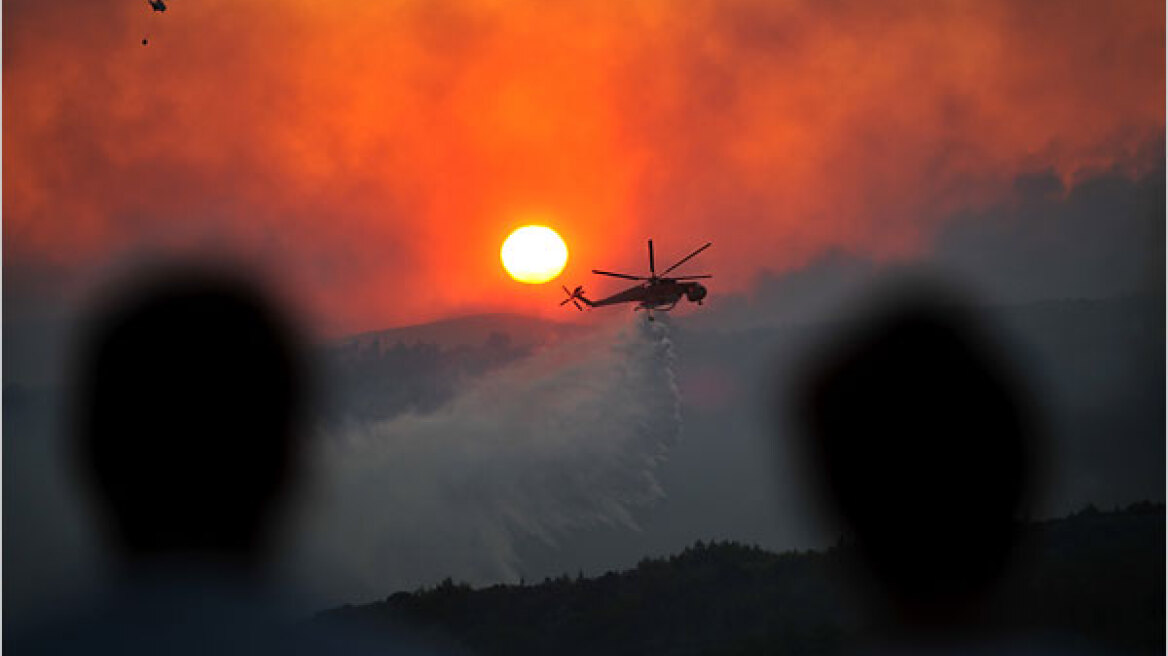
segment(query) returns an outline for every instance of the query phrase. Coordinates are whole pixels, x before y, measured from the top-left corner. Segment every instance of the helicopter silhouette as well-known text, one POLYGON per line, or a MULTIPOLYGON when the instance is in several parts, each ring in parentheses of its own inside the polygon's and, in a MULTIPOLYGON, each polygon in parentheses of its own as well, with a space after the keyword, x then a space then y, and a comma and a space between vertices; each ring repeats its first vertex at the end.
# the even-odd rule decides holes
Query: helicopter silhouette
POLYGON ((711 246, 713 242, 708 242, 659 274, 655 270, 653 242, 650 238, 648 246, 650 276, 646 277, 593 269, 594 274, 642 282, 637 285, 605 298, 593 301, 585 297, 582 285, 570 291, 566 286, 561 286, 569 297, 561 302, 561 306, 571 302, 577 309, 582 311, 581 302, 591 308, 624 303, 637 303, 633 310, 645 310, 650 321, 654 320, 653 311, 671 311, 683 296, 690 301, 701 305, 708 292, 707 288, 695 280, 712 278, 712 275, 666 276, 672 271, 711 246))
MULTIPOLYGON (((164 12, 168 10, 165 0, 146 0, 146 2, 154 12, 164 12)), ((149 36, 147 35, 141 40, 141 44, 145 46, 149 44, 149 36)))

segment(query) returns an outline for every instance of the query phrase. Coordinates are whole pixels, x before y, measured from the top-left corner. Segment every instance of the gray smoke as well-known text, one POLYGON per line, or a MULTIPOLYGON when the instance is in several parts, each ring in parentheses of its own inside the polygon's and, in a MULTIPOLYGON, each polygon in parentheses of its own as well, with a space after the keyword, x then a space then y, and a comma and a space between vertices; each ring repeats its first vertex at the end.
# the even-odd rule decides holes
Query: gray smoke
POLYGON ((516 540, 536 538, 553 545, 573 530, 599 525, 617 525, 637 530, 636 511, 665 497, 655 472, 680 432, 679 399, 673 371, 674 353, 665 323, 640 320, 568 342, 562 342, 466 383, 453 400, 430 414, 407 413, 384 421, 349 427, 321 441, 324 479, 318 488, 329 492, 316 498, 306 520, 301 568, 318 578, 312 586, 349 601, 432 583, 446 576, 476 584, 520 579, 516 540))

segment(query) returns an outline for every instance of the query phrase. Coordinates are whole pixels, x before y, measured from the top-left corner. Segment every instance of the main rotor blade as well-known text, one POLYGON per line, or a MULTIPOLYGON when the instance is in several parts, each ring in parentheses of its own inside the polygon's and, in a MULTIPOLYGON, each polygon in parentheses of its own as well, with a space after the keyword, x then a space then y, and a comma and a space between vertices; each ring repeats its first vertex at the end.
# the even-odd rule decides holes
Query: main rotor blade
POLYGON ((703 274, 701 275, 696 275, 677 277, 671 277, 670 280, 683 280, 706 279, 714 277, 709 274, 703 274))
POLYGON ((583 311, 583 309, 581 305, 573 298, 574 299, 571 299, 577 310, 582 311, 583 311))
POLYGON ((668 273, 687 261, 694 257, 712 245, 712 241, 707 243, 670 267, 663 272, 662 275, 668 274, 668 273))
POLYGON ((649 260, 651 276, 656 277, 655 269, 654 254, 653 243, 650 238, 648 241, 648 246, 649 260))
POLYGON ((599 270, 591 270, 595 274, 604 275, 614 277, 632 280, 646 280, 649 278, 634 276, 627 274, 616 273, 599 270))
POLYGON ((574 302, 575 298, 569 297, 561 302, 558 306, 563 306, 569 302, 574 302))

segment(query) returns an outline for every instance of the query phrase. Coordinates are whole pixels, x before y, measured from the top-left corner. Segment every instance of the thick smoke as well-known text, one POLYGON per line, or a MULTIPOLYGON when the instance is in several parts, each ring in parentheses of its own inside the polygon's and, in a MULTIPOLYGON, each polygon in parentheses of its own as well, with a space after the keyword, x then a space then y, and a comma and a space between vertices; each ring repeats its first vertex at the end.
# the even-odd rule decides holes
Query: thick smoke
POLYGON ((448 576, 473 583, 520 579, 521 571, 514 547, 517 539, 534 537, 554 544, 572 530, 603 524, 638 528, 634 512, 664 498, 655 472, 680 431, 679 399, 673 371, 674 353, 666 324, 639 321, 551 347, 471 381, 448 404, 429 414, 408 413, 388 420, 348 428, 322 441, 326 477, 318 487, 329 492, 314 502, 306 527, 305 569, 322 578, 313 585, 346 600, 429 584, 448 576))

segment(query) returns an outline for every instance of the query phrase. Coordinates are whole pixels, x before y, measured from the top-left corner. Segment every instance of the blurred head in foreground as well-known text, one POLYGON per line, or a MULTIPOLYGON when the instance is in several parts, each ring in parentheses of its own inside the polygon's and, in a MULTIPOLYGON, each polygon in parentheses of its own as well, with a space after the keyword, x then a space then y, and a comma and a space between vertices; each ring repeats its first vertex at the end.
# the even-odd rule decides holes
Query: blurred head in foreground
POLYGON ((825 349, 807 372, 798 410, 828 506, 851 529, 859 555, 903 621, 914 626, 950 626, 970 620, 999 577, 1014 544, 1016 515, 1024 502, 1031 475, 1033 429, 1026 398, 1000 349, 972 309, 953 293, 933 284, 917 282, 899 284, 825 349))
POLYGON ((81 348, 76 392, 75 436, 80 467, 117 543, 131 561, 158 556, 197 557, 247 567, 265 555, 274 515, 296 470, 297 449, 294 434, 304 391, 302 366, 290 326, 259 290, 246 280, 225 272, 189 269, 165 271, 109 300, 93 319, 81 348))

